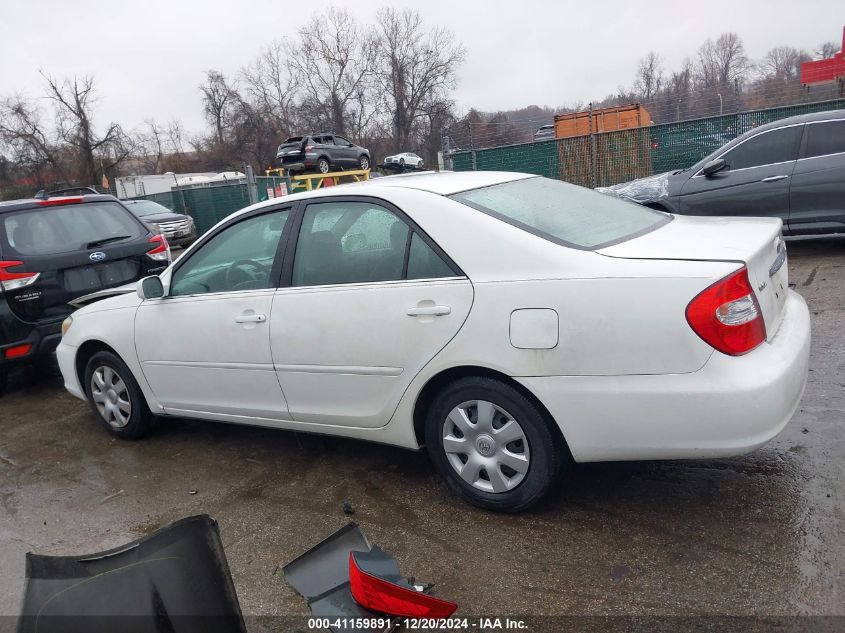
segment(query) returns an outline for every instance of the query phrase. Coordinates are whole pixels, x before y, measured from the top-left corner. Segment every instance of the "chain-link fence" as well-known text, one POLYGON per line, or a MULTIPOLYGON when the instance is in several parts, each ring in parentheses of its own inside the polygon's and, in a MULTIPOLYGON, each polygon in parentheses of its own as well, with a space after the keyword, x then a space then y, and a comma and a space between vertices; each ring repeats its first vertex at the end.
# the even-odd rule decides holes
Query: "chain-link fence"
POLYGON ((845 99, 781 107, 658 125, 498 147, 451 152, 452 169, 457 171, 476 170, 515 171, 540 175, 591 187, 611 185, 659 173, 688 167, 734 138, 760 125, 798 114, 845 108, 845 99))
MULTIPOLYGON (((190 215, 195 221, 199 236, 230 214, 251 204, 247 181, 243 180, 238 182, 203 185, 194 185, 187 187, 174 187, 171 191, 147 195, 142 198, 156 202, 175 212, 190 215)), ((254 202, 263 201, 284 195, 289 192, 290 183, 286 178, 275 176, 256 177, 255 194, 254 202)))

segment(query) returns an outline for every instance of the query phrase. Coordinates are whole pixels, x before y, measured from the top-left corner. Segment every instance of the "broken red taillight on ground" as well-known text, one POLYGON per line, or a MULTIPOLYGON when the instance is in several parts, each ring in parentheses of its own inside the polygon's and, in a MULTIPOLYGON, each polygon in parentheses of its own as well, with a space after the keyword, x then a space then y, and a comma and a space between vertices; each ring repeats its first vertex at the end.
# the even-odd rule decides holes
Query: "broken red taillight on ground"
POLYGON ((766 339, 766 330, 759 304, 749 281, 747 269, 743 267, 702 291, 691 301, 686 310, 686 319, 697 335, 717 350, 729 355, 741 355, 751 351, 766 339))
POLYGON ((422 618, 445 618, 451 616, 457 608, 457 604, 431 596, 409 584, 405 586, 379 577, 363 569, 359 559, 363 553, 352 551, 349 556, 349 579, 351 595, 359 605, 367 609, 392 616, 422 618))

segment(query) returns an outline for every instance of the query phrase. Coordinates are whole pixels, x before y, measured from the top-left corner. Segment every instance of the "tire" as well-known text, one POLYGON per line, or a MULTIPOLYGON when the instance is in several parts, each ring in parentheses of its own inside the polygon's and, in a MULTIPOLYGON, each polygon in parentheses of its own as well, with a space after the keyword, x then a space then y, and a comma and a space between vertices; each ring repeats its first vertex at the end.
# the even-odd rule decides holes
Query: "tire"
POLYGON ((359 165, 360 169, 364 170, 368 170, 370 168, 370 164, 369 157, 365 155, 362 155, 359 160, 359 165))
POLYGON ((319 173, 325 174, 330 172, 331 167, 328 159, 324 158, 319 158, 317 165, 317 169, 319 173))
POLYGON ((530 508, 542 500, 559 477, 567 455, 560 437, 553 432, 546 417, 532 402, 516 389, 501 381, 480 377, 469 377, 452 382, 436 396, 427 413, 425 430, 427 448, 435 467, 453 492, 469 503, 485 509, 502 512, 519 512, 530 508), (506 429, 510 429, 504 438, 509 441, 505 445, 497 434, 506 429), (516 466, 524 473, 514 469, 509 464, 516 466), (459 468, 467 472, 459 475, 459 468))
POLYGON ((4 367, 0 367, 0 398, 4 394, 8 385, 8 369, 4 367))
POLYGON ((142 392, 130 370, 120 358, 111 352, 103 351, 94 354, 86 365, 84 373, 84 386, 89 404, 96 418, 105 429, 115 436, 126 439, 138 439, 150 433, 153 429, 155 420, 148 407, 142 392))

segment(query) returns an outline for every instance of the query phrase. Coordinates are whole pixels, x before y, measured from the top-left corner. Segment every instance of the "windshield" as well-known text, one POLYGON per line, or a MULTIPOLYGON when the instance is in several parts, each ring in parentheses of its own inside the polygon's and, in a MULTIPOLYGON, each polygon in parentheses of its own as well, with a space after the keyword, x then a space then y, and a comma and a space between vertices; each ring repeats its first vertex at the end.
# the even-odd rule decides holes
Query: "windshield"
POLYGON ((2 239, 17 253, 23 255, 44 255, 83 250, 97 244, 115 244, 139 237, 145 229, 119 204, 111 202, 72 204, 27 210, 2 216, 2 239))
POLYGON ((597 193, 591 190, 560 181, 539 177, 534 177, 466 191, 449 196, 455 200, 539 236, 564 245, 582 249, 596 249, 644 234, 671 220, 671 215, 597 193))
POLYGON ((139 201, 127 203, 127 207, 138 217, 143 217, 152 215, 167 214, 173 213, 172 211, 160 204, 150 201, 139 201))

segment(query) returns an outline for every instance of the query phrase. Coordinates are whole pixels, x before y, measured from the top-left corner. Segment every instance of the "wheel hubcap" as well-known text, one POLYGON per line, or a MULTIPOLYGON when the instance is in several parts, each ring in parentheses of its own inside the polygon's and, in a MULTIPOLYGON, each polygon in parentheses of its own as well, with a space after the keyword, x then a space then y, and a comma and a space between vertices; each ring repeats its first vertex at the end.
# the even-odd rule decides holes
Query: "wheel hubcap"
POLYGON ((126 384, 114 369, 108 366, 100 366, 93 372, 91 380, 91 388, 92 398, 97 409, 102 418, 111 426, 115 428, 123 428, 128 424, 132 411, 131 399, 126 384))
POLYGON ((493 403, 481 400, 463 402, 450 412, 443 426, 443 445, 448 461, 462 479, 476 488, 485 492, 500 493, 512 490, 523 481, 528 472, 530 461, 529 447, 524 431, 517 421, 506 411, 493 403))

